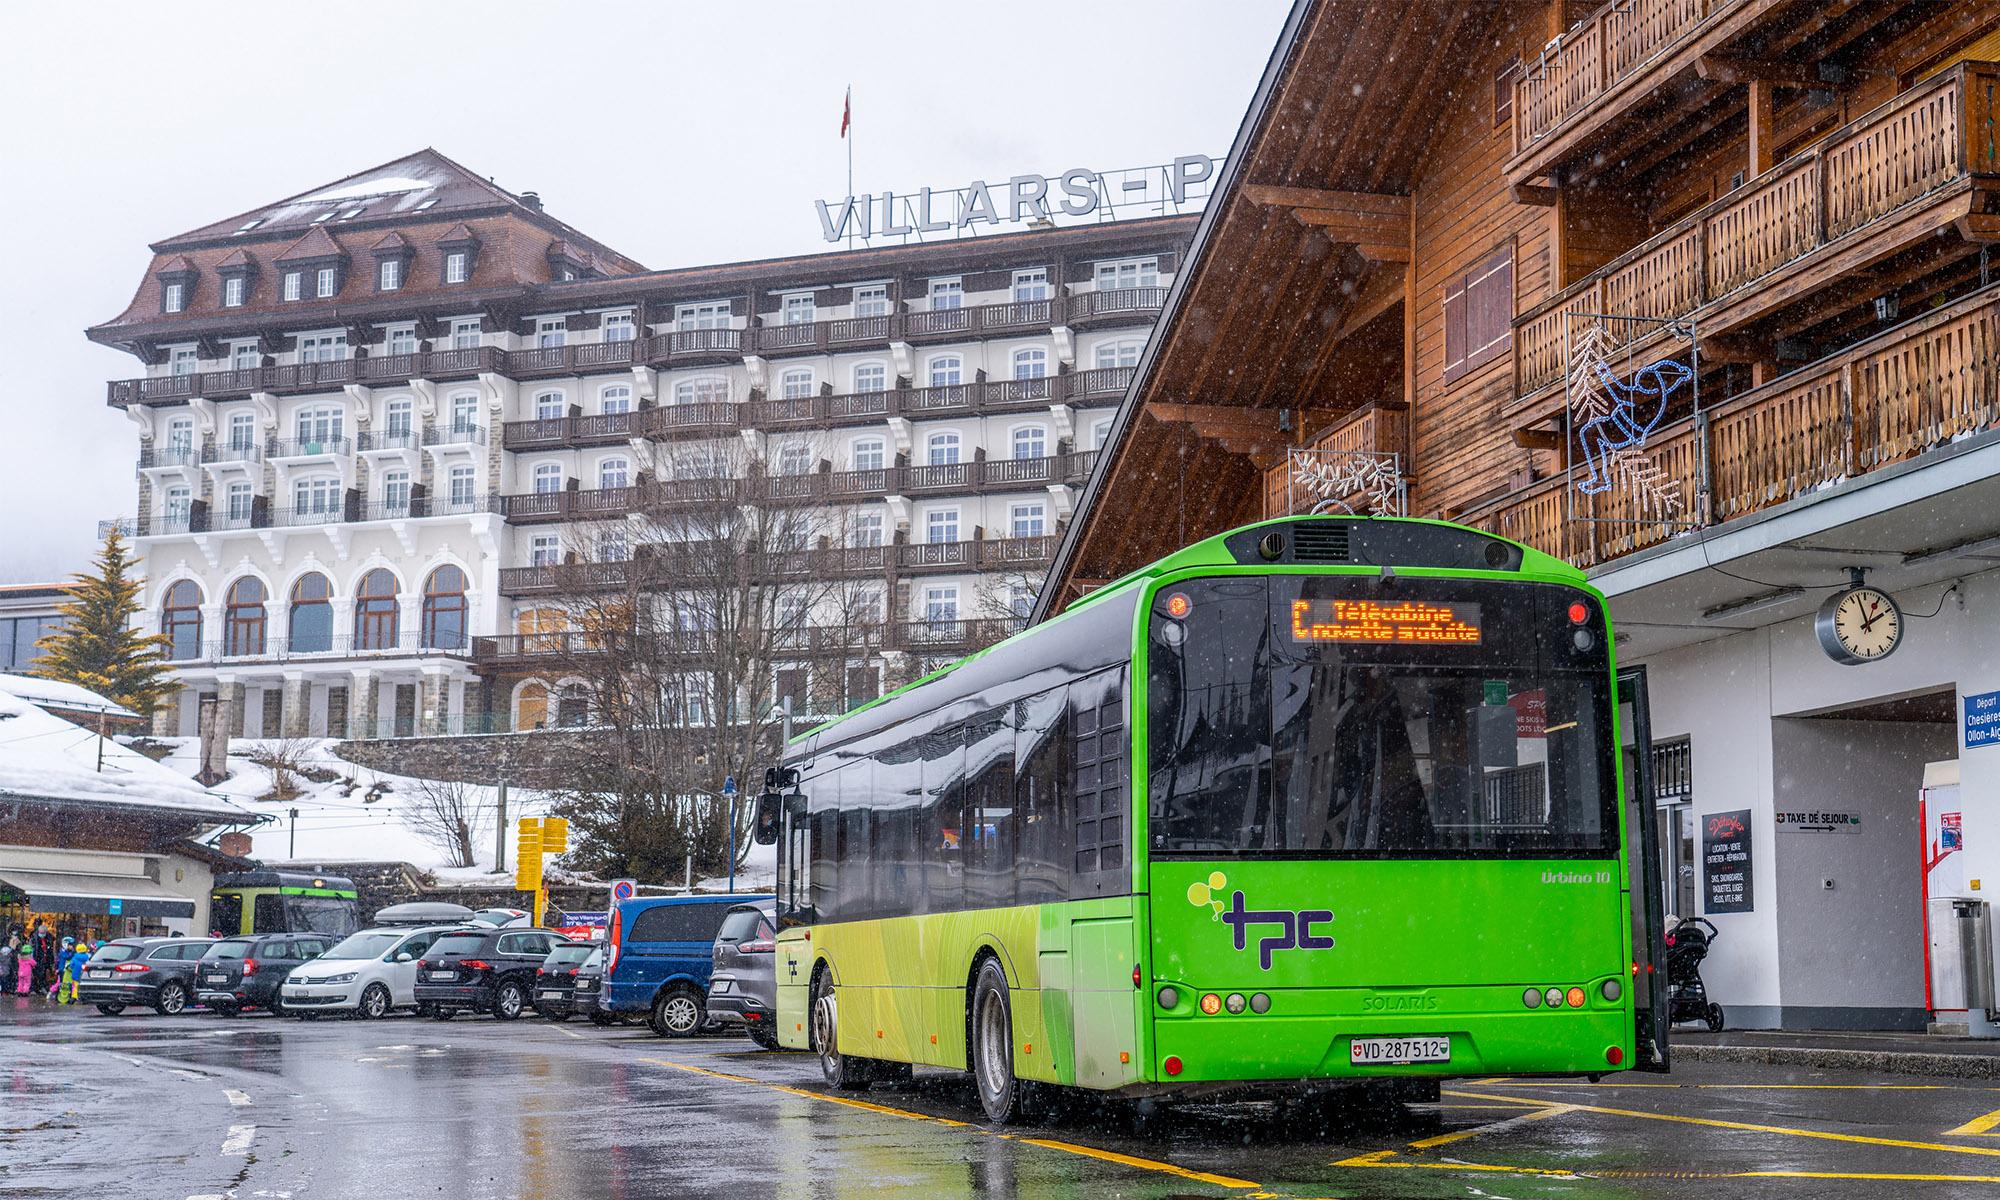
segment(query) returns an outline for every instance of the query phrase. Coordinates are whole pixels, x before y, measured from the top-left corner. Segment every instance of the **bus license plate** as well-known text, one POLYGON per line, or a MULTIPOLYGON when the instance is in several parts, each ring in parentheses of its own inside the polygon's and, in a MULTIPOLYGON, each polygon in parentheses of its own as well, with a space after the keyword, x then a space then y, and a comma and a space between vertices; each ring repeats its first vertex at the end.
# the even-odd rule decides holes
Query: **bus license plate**
POLYGON ((1450 1040, 1446 1035, 1402 1038, 1356 1038, 1350 1042, 1350 1065, 1364 1065, 1450 1062, 1450 1040))

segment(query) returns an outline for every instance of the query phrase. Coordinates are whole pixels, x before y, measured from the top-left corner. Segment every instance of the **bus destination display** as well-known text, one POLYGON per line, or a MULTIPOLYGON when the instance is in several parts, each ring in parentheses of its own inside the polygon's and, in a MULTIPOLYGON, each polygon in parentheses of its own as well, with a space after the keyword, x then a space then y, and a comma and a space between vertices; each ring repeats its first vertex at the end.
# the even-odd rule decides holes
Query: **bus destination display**
POLYGON ((1479 605, 1474 603, 1445 603, 1342 598, 1322 600, 1297 600, 1292 603, 1291 630, 1294 643, 1403 644, 1478 644, 1482 637, 1479 605))

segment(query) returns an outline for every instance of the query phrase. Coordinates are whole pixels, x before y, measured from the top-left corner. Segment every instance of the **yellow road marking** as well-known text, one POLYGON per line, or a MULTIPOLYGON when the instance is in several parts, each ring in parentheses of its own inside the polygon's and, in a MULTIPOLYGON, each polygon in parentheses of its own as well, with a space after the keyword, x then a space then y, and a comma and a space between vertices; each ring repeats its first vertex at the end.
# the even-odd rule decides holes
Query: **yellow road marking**
POLYGON ((2000 1137, 2000 1133, 1993 1132, 2000 1127, 2000 1110, 1995 1110, 1946 1132, 1945 1136, 1991 1136, 2000 1137))
POLYGON ((1087 1146, 1050 1139, 1024 1138, 949 1119, 835 1095, 803 1089, 660 1058, 640 1058, 640 1062, 666 1067, 883 1115, 932 1124, 1155 1172, 1162 1173, 1232 1189, 1252 1190, 1262 1188, 1255 1182, 1193 1170, 1170 1163, 1131 1156, 1087 1146))
POLYGON ((1578 1171, 1468 1162, 1416 1162, 1393 1159, 1394 1150, 1383 1150, 1353 1157, 1334 1163, 1334 1167, 1389 1169, 1414 1169, 1490 1173, 1504 1173, 1557 1178, 1608 1179, 1713 1179, 1780 1178, 1813 1179, 1831 1181, 2000 1183, 2000 1176, 1912 1173, 1824 1172, 1782 1170, 1727 1172, 1678 1171, 1670 1170, 1653 1171, 1618 1169, 1578 1171))
POLYGON ((1411 1148, 1430 1149, 1489 1133, 1498 1132, 1557 1116, 1573 1111, 1573 1106, 1565 1104, 1555 1104, 1501 1120, 1459 1131, 1427 1138, 1410 1143, 1411 1148))
MULTIPOLYGON (((1673 1114, 1665 1114, 1581 1104, 1566 1105, 1571 1110, 1708 1127, 1777 1134, 1812 1139, 1995 1157, 2000 1157, 2000 1148, 1972 1147, 1783 1127, 1673 1114)), ((1508 1098, 1470 1092, 1446 1091, 1454 1099, 1491 1100, 1508 1098)))

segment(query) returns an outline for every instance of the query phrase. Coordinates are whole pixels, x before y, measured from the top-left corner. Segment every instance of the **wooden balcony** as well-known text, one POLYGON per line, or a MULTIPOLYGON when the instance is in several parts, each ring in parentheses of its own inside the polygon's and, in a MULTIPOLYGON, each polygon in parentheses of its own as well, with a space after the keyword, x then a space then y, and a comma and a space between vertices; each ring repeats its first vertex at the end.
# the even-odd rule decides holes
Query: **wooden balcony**
POLYGON ((659 334, 643 339, 645 361, 656 363, 687 364, 725 362, 740 358, 744 350, 746 330, 732 328, 677 330, 659 334))
MULTIPOLYGON (((1357 453, 1371 455, 1407 455, 1409 451, 1408 407, 1402 401, 1374 401, 1344 417, 1316 436, 1302 443, 1300 449, 1357 453)), ((1291 468, 1290 461, 1280 461, 1263 472, 1264 516, 1270 518, 1291 515, 1300 495, 1288 486, 1291 468)))
MULTIPOLYGON (((943 543, 912 543, 760 552, 747 561, 753 578, 762 580, 839 577, 887 578, 899 575, 1002 570, 1039 571, 1047 568, 1057 539, 1052 536, 1000 538, 943 543)), ((501 568, 498 591, 510 597, 582 594, 638 588, 647 590, 670 589, 713 575, 725 560, 734 566, 744 561, 735 551, 719 551, 711 546, 647 545, 630 560, 607 562, 573 562, 501 568)))
MULTIPOLYGON (((1768 173, 1672 226, 1515 319, 1515 413, 1559 386, 1565 370, 1565 316, 1588 314, 1694 320, 1705 339, 1808 297, 1820 287, 1852 280, 1855 270, 1935 237, 1961 222, 1990 222, 1987 190, 2000 174, 2000 151, 1984 131, 1996 114, 1993 94, 2000 89, 2000 65, 1965 62, 1850 123, 1768 173)), ((1660 333, 1632 322, 1607 321, 1614 348, 1633 344, 1636 356, 1660 333)))
POLYGON ((1164 307, 1168 289, 1164 286, 1139 287, 1096 290, 1073 296, 1068 299, 1069 324, 1085 328, 1151 322, 1156 321, 1164 307))
MULTIPOLYGON (((1702 527, 1724 522, 1916 456, 2000 422, 2000 284, 1862 341, 1844 351, 1657 431, 1645 451, 1685 501, 1679 519, 1702 527)), ((1633 494, 1620 488, 1594 496, 1570 490, 1570 480, 1557 475, 1459 518, 1587 567, 1666 541, 1680 528, 1642 507, 1633 494)))
POLYGON ((113 406, 182 404, 195 397, 213 400, 243 398, 257 392, 286 395, 339 391, 350 383, 372 386, 387 386, 419 378, 438 380, 465 379, 487 372, 505 373, 508 354, 491 346, 420 353, 189 373, 180 375, 109 381, 106 402, 113 406))

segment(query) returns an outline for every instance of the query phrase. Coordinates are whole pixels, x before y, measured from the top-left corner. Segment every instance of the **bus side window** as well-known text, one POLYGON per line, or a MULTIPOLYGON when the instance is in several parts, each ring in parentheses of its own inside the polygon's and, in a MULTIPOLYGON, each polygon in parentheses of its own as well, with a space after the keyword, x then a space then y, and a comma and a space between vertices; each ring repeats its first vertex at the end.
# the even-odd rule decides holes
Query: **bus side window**
POLYGON ((965 730, 959 725, 922 737, 922 819, 919 824, 920 849, 924 860, 925 900, 929 912, 949 912, 963 910, 965 902, 964 857, 964 810, 965 730))
POLYGON ((877 866, 871 858, 873 811, 869 804, 873 773, 871 761, 863 759, 845 766, 841 772, 841 797, 837 918, 843 920, 863 919, 873 915, 873 877, 877 866))
POLYGON ((1068 899, 1071 861, 1071 826, 1075 812, 1067 790, 1068 765, 1064 751, 1069 742, 1068 685, 1028 698, 1020 704, 1016 742, 1017 765, 1015 803, 1020 819, 1016 880, 1018 905, 1068 899))
POLYGON ((805 898, 807 909, 793 918, 816 922, 831 919, 837 911, 840 782, 845 772, 843 768, 828 771, 810 785, 808 817, 810 836, 809 879, 805 898))
POLYGON ((1010 706, 980 715, 968 726, 966 741, 965 828, 963 833, 966 867, 966 904, 967 908, 1002 907, 1015 903, 1013 879, 1018 823, 1014 801, 1015 779, 1015 743, 1013 719, 1017 706, 1010 706))
POLYGON ((284 897, 275 891, 255 895, 253 913, 253 933, 263 933, 286 932, 284 897))
POLYGON ((1124 671, 1116 670, 1099 673, 1069 685, 1072 752, 1069 798, 1073 806, 1075 895, 1120 895, 1130 891, 1128 846, 1127 735, 1124 712, 1124 671))

